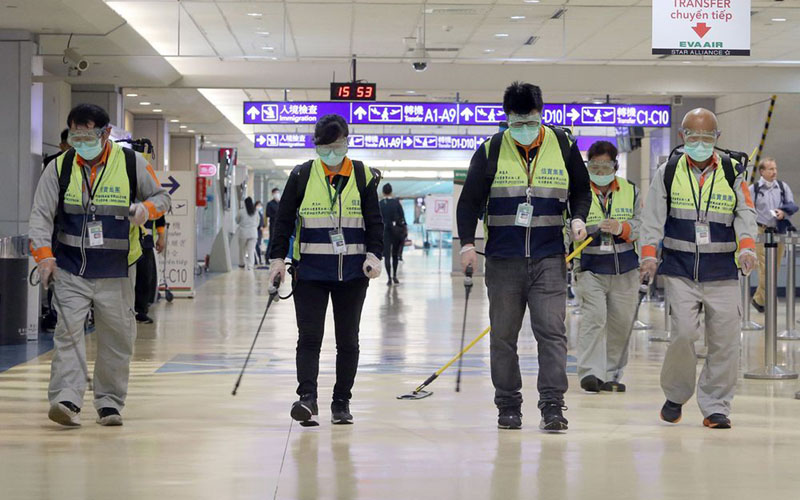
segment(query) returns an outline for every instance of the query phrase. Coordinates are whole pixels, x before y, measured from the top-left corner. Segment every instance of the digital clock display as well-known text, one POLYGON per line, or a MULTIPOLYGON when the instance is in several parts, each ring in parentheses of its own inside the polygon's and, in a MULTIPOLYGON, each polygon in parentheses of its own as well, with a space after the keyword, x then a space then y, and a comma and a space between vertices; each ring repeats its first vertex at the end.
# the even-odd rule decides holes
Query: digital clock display
POLYGON ((330 101, 376 101, 376 83, 334 83, 331 83, 330 101))

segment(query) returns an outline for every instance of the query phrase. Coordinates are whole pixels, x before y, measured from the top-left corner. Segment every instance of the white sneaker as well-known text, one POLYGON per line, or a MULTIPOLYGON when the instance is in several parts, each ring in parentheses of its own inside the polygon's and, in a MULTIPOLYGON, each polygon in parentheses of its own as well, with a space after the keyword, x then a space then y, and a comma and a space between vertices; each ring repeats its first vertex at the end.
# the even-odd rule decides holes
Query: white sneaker
POLYGON ((77 427, 81 425, 79 411, 73 411, 62 402, 51 406, 48 416, 49 419, 61 425, 69 427, 77 427))
POLYGON ((98 417, 96 421, 99 425, 104 426, 122 426, 123 424, 122 417, 116 409, 110 408, 101 408, 98 412, 98 417))

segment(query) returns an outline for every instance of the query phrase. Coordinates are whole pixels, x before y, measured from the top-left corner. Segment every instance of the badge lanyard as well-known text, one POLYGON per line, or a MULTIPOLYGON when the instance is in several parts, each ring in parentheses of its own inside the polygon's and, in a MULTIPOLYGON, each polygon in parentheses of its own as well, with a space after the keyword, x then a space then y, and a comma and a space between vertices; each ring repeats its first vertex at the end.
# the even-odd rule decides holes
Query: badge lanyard
MULTIPOLYGON (((541 150, 541 144, 537 149, 532 164, 532 169, 531 167, 531 163, 521 162, 521 166, 525 173, 527 180, 527 187, 526 194, 529 204, 530 200, 532 191, 532 184, 538 162, 538 156, 541 150)), ((527 153, 526 155, 526 161, 527 159, 527 153)), ((519 160, 522 160, 521 156, 519 160)))
POLYGON ((705 223, 707 220, 714 187, 716 174, 718 169, 715 167, 711 180, 711 185, 705 212, 704 216, 702 219, 701 217, 702 187, 698 181, 699 192, 698 195, 695 194, 694 185, 691 181, 694 176, 687 162, 687 172, 690 177, 690 187, 692 191, 693 199, 697 214, 697 221, 700 222, 705 223))
MULTIPOLYGON (((613 206, 613 200, 611 191, 610 190, 604 202, 600 197, 600 193, 596 195, 603 214, 606 219, 609 219, 613 206)), ((607 233, 603 233, 601 237, 601 251, 608 252, 614 252, 614 240, 613 236, 607 233)))
POLYGON ((328 190, 329 196, 331 202, 330 211, 331 217, 333 217, 333 208, 335 207, 337 199, 338 199, 341 193, 344 176, 340 176, 340 178, 336 185, 334 193, 331 189, 331 182, 326 179, 326 185, 328 190))
POLYGON ((93 188, 89 184, 89 180, 87 177, 84 167, 80 166, 83 181, 86 187, 89 199, 89 203, 88 207, 94 221, 96 209, 93 200, 100 185, 105 172, 107 169, 107 165, 104 164, 100 173, 97 179, 95 180, 93 188))

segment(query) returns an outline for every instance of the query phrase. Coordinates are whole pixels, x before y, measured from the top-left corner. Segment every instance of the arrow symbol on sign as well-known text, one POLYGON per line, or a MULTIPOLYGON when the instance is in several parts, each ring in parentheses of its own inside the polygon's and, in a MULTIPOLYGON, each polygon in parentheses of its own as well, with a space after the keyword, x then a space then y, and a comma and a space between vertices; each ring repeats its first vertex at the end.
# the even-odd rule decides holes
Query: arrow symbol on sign
POLYGON ((354 112, 354 114, 359 120, 363 119, 364 115, 368 114, 367 113, 362 107, 358 107, 354 112))
POLYGON ((162 183, 161 186, 169 189, 169 194, 172 195, 181 186, 178 182, 174 177, 170 175, 168 178, 170 182, 171 183, 162 183))
POLYGON ((266 142, 264 135, 259 134, 256 136, 256 140, 257 144, 262 145, 266 142))
POLYGON ((466 108, 461 112, 461 116, 468 120, 472 117, 474 113, 470 110, 471 109, 466 108))
POLYGON ((406 136, 404 140, 404 143, 406 147, 410 147, 413 143, 413 139, 411 137, 407 136, 406 136))
POLYGON ((700 38, 702 38, 710 31, 711 27, 707 26, 706 23, 699 23, 692 27, 692 28, 700 38))
POLYGON ((251 120, 255 120, 261 114, 259 110, 258 110, 256 106, 251 106, 246 113, 250 118, 251 120))
POLYGON ((576 110, 578 109, 572 108, 567 115, 570 119, 573 124, 580 116, 580 113, 576 110))

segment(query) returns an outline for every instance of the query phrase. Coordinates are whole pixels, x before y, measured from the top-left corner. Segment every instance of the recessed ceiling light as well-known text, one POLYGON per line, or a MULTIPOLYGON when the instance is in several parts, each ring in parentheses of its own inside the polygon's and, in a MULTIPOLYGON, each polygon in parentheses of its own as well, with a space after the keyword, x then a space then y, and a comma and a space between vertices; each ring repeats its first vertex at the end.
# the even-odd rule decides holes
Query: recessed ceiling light
POLYGON ((189 133, 195 133, 195 131, 196 130, 190 129, 186 131, 189 133))
POLYGON ((274 47, 268 46, 262 46, 261 49, 267 51, 271 52, 275 50, 274 47))
POLYGON ((179 120, 177 119, 171 119, 170 122, 173 123, 179 123, 179 120))
POLYGON ((526 3, 533 4, 538 3, 541 1, 539 0, 523 0, 525 4, 526 3))
POLYGON ((277 61, 278 59, 278 57, 270 57, 270 60, 277 61))
POLYGON ((153 109, 153 112, 158 113, 160 113, 164 110, 160 109, 153 109))
POLYGON ((180 129, 184 129, 189 128, 185 125, 180 125, 179 127, 180 129))
POLYGON ((256 31, 256 34, 260 36, 269 36, 270 34, 270 32, 266 31, 256 31))
POLYGON ((523 20, 527 17, 526 16, 520 15, 510 16, 511 21, 512 20, 523 20))
POLYGON ((683 64, 692 64, 692 62, 690 61, 682 61, 683 64))
POLYGON ((495 51, 495 49, 484 49, 483 53, 494 53, 495 51))
POLYGON ((414 94, 417 92, 413 90, 408 90, 407 89, 406 94, 414 94))
POLYGON ((285 92, 289 93, 290 91, 291 93, 291 89, 285 89, 285 92))
POLYGON ((788 19, 784 18, 772 18, 771 21, 776 22, 784 22, 788 19))
POLYGON ((140 95, 136 93, 128 93, 127 92, 126 97, 137 97, 140 95))
POLYGON ((264 14, 256 12, 250 12, 252 13, 247 13, 247 16, 254 17, 260 17, 264 14))
POLYGON ((509 37, 509 34, 507 33, 496 33, 494 36, 498 38, 504 38, 509 37))
POLYGON ((139 105, 143 106, 147 106, 151 105, 151 102, 145 101, 141 101, 143 102, 139 102, 139 105))

